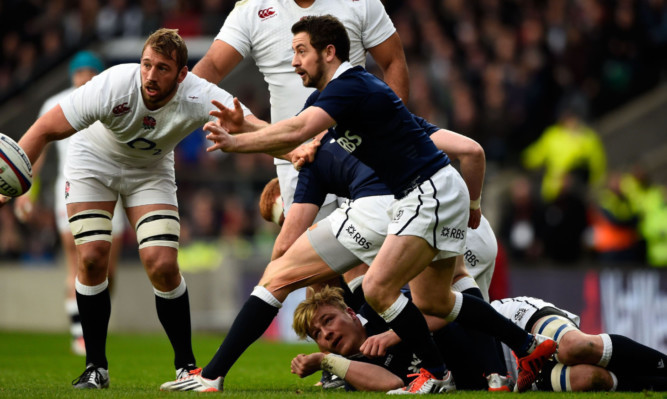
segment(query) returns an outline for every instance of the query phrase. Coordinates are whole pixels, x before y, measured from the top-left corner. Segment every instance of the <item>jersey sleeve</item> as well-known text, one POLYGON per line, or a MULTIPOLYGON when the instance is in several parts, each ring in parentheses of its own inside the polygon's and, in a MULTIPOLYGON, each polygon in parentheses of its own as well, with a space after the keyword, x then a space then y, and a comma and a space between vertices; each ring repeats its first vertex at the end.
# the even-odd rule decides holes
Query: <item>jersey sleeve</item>
POLYGON ((86 128, 103 117, 104 99, 111 98, 110 84, 110 74, 108 69, 100 74, 94 77, 84 85, 76 89, 60 101, 61 107, 66 118, 73 128, 78 131, 86 128))
POLYGON ((381 1, 379 0, 368 0, 367 2, 366 13, 362 33, 362 39, 364 48, 368 49, 376 46, 387 40, 396 30, 381 1))
POLYGON ((415 120, 420 127, 424 129, 424 130, 429 136, 440 130, 440 129, 437 125, 432 124, 423 118, 413 114, 413 116, 415 120))
POLYGON ((251 52, 250 23, 245 16, 246 16, 250 6, 248 2, 237 2, 236 6, 229 14, 215 39, 216 40, 220 40, 230 45, 240 53, 245 59, 251 52))

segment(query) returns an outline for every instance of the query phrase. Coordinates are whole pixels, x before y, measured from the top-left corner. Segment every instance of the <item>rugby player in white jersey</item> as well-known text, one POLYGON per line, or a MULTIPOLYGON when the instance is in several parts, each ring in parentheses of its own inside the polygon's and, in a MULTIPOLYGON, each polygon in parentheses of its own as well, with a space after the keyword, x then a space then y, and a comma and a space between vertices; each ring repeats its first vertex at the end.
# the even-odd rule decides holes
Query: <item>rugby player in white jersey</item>
MULTIPOLYGON (((86 348, 86 370, 73 383, 75 388, 106 388, 109 384, 108 363, 105 350, 107 330, 111 309, 107 277, 108 257, 111 238, 111 217, 119 195, 130 222, 136 231, 140 257, 153 288, 158 316, 175 352, 174 364, 178 376, 196 367, 192 349, 189 301, 185 281, 180 274, 177 259, 180 226, 176 193, 173 150, 180 140, 208 121, 215 119, 209 113, 213 98, 232 107, 232 96, 217 86, 187 71, 187 46, 175 29, 159 29, 148 38, 144 45, 139 63, 118 65, 106 70, 72 93, 34 123, 19 142, 32 162, 36 162, 48 142, 71 136, 65 169, 66 185, 64 193, 72 232, 77 246, 78 268, 76 291, 86 348)), ((255 123, 262 123, 245 108, 244 115, 255 123)))
MULTIPOLYGON (((271 119, 272 124, 298 114, 313 89, 304 87, 291 64, 293 54, 291 50, 292 39, 291 26, 305 16, 331 14, 339 18, 347 30, 350 40, 350 62, 354 65, 365 65, 368 51, 382 72, 385 81, 406 104, 409 91, 409 76, 403 48, 399 37, 380 0, 353 1, 349 0, 260 0, 238 2, 228 16, 207 53, 194 67, 192 72, 214 83, 218 83, 231 72, 242 59, 251 56, 267 83, 270 95, 271 119)), ((276 157, 275 163, 282 193, 285 213, 289 212, 297 182, 297 173, 288 161, 276 157)), ((318 220, 329 214, 337 205, 334 196, 329 196, 318 216, 318 220)))
MULTIPOLYGON (((54 197, 53 201, 56 226, 59 234, 67 269, 65 309, 69 319, 70 325, 71 342, 70 347, 73 354, 85 356, 85 347, 76 298, 74 285, 77 272, 76 248, 69 224, 65 202, 64 193, 65 186, 64 167, 69 139, 64 139, 56 142, 57 162, 57 177, 54 184, 54 197)), ((70 60, 69 71, 72 86, 48 98, 41 107, 38 116, 42 116, 67 96, 76 88, 81 86, 104 70, 103 62, 97 55, 89 51, 80 51, 70 60)), ((109 284, 112 290, 116 267, 122 244, 122 236, 127 224, 121 203, 117 202, 112 221, 112 240, 108 270, 109 284)), ((26 221, 33 215, 34 205, 33 192, 17 198, 14 204, 14 211, 19 220, 26 221)), ((33 167, 33 174, 38 175, 46 157, 42 157, 33 167)))
MULTIPOLYGON (((556 391, 639 391, 648 390, 663 391, 667 390, 667 355, 648 347, 622 335, 605 333, 593 335, 579 330, 580 317, 542 299, 531 297, 516 297, 492 301, 491 304, 497 311, 528 332, 538 332, 552 338, 559 343, 559 349, 553 360, 549 361, 542 370, 541 375, 532 388, 537 390, 556 391)), ((516 360, 507 347, 503 346, 508 371, 514 372, 516 360)))

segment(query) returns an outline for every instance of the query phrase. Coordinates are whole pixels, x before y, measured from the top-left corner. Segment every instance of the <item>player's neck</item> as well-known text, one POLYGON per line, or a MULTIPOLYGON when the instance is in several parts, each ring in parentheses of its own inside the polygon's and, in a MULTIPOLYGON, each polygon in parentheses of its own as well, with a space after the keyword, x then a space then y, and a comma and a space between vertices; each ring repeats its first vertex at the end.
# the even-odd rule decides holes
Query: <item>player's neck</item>
POLYGON ((311 6, 315 1, 316 0, 294 0, 297 5, 302 8, 307 8, 311 6))

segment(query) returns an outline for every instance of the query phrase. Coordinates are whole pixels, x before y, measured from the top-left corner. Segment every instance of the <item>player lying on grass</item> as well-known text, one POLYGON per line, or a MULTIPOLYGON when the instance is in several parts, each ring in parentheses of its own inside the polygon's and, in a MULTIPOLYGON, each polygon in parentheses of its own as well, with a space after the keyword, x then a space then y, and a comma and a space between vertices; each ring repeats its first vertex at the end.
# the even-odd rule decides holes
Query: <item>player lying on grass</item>
MULTIPOLYGON (((550 303, 537 298, 527 297, 517 297, 493 301, 492 306, 502 314, 527 331, 540 333, 552 338, 559 343, 559 349, 553 360, 544 367, 534 389, 560 391, 587 391, 591 390, 612 391, 637 391, 648 390, 663 391, 667 390, 667 355, 639 343, 625 336, 614 334, 603 334, 593 335, 587 334, 579 329, 579 317, 550 303)), ((515 361, 514 356, 509 355, 509 350, 505 348, 508 370, 515 370, 509 365, 515 361)))
MULTIPOLYGON (((246 348, 266 330, 287 295, 295 289, 330 279, 363 262, 378 262, 375 269, 386 269, 384 273, 396 274, 403 280, 415 272, 395 270, 383 260, 378 261, 383 248, 400 248, 402 244, 385 246, 387 241, 398 236, 387 227, 392 220, 384 210, 396 207, 395 192, 386 185, 374 186, 381 181, 378 175, 341 147, 340 137, 330 130, 324 137, 315 157, 327 162, 313 162, 302 169, 304 185, 294 196, 302 196, 301 209, 293 214, 306 219, 308 214, 316 215, 320 200, 315 198, 332 191, 332 187, 340 191, 339 196, 350 198, 350 202, 299 237, 284 254, 269 264, 259 284, 237 317, 227 337, 210 363, 200 372, 181 380, 163 384, 161 390, 218 390, 222 388, 223 377, 246 348), (341 179, 336 183, 329 183, 328 179, 341 179)), ((521 380, 532 382, 542 362, 555 351, 555 342, 548 340, 540 348, 537 340, 502 317, 481 299, 440 289, 431 290, 433 282, 442 280, 451 285, 455 256, 464 252, 466 226, 454 223, 429 230, 436 240, 444 239, 456 247, 455 251, 444 251, 442 260, 436 260, 432 266, 424 267, 424 274, 409 282, 413 286, 416 282, 421 294, 416 302, 426 310, 484 331, 493 331, 524 357, 521 380)), ((438 182, 454 190, 439 202, 434 200, 434 186, 414 187, 415 201, 427 200, 428 195, 417 196, 421 190, 431 193, 428 202, 440 211, 447 210, 445 218, 470 219, 476 228, 482 215, 477 203, 469 210, 468 191, 479 199, 483 178, 483 151, 480 168, 461 167, 465 183, 453 168, 445 165, 448 183, 438 182), (450 208, 444 204, 450 202, 457 203, 450 208), (466 205, 460 204, 461 196, 465 198, 466 205)), ((432 155, 449 165, 449 158, 434 145, 435 139, 428 135, 442 130, 414 117, 387 88, 381 95, 392 96, 397 112, 404 116, 414 135, 419 136, 420 145, 435 151, 432 155)), ((444 376, 445 368, 437 349, 428 349, 433 342, 425 322, 426 337, 411 336, 423 361, 428 357, 434 373, 444 376)), ((410 388, 445 386, 447 382, 426 372, 410 388)), ((408 224, 408 209, 394 209, 395 219, 408 224)), ((399 290, 399 303, 394 311, 401 313, 399 309, 417 309, 410 303, 404 302, 399 290)), ((211 133, 207 137, 217 143, 224 131, 209 126, 211 133)), ((413 331, 419 320, 392 328, 413 331)), ((410 257, 401 261, 405 267, 411 266, 416 258, 410 257)), ((418 257, 423 257, 435 249, 429 245, 418 257)), ((385 317, 394 320, 397 315, 384 313, 385 317)), ((287 219, 280 234, 289 226, 287 219)), ((412 243, 428 245, 426 240, 412 243)), ((363 284, 374 269, 372 265, 363 284)), ((396 159, 405 159, 401 154, 396 159)))
MULTIPOLYGON (((541 330, 559 341, 559 353, 545 365, 532 389, 548 391, 620 391, 667 390, 667 372, 659 366, 667 360, 665 355, 623 336, 611 334, 589 335, 577 329, 579 317, 537 298, 519 297, 492 302, 493 306, 507 316, 521 315, 515 322, 533 331, 541 330)), ((295 311, 293 328, 301 338, 311 337, 317 344, 321 352, 296 356, 291 363, 291 372, 303 378, 319 370, 326 370, 345 380, 347 389, 382 391, 402 383, 406 372, 414 372, 419 362, 394 333, 356 313, 344 303, 340 289, 327 287, 302 302, 295 311)), ((451 353, 452 340, 443 338, 456 323, 446 324, 430 323, 436 341, 454 377, 452 384, 461 389, 455 375, 465 375, 478 368, 471 357, 463 353, 451 353), (468 360, 468 364, 460 364, 460 360, 468 360), (466 359, 456 359, 463 354, 466 359)), ((508 370, 515 375, 516 360, 505 347, 508 370)), ((457 345, 466 345, 464 340, 457 345)))

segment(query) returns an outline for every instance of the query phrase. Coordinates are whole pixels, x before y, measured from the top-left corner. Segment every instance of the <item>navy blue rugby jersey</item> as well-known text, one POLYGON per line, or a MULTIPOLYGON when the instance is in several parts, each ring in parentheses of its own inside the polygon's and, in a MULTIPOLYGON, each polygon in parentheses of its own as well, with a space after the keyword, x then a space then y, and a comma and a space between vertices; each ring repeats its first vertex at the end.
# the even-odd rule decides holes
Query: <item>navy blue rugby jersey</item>
POLYGON ((294 203, 309 203, 321 205, 329 193, 352 200, 370 196, 391 195, 392 193, 385 184, 381 182, 373 170, 346 151, 337 143, 331 130, 323 136, 313 162, 305 164, 300 171, 294 198, 294 203))
POLYGON ((322 92, 315 92, 309 99, 313 105, 321 108, 329 114, 338 124, 332 128, 337 140, 342 147, 373 169, 397 198, 402 198, 417 185, 431 177, 437 171, 450 163, 449 158, 441 151, 437 149, 427 133, 394 92, 382 81, 359 66, 348 69, 338 77, 329 82, 322 92))

